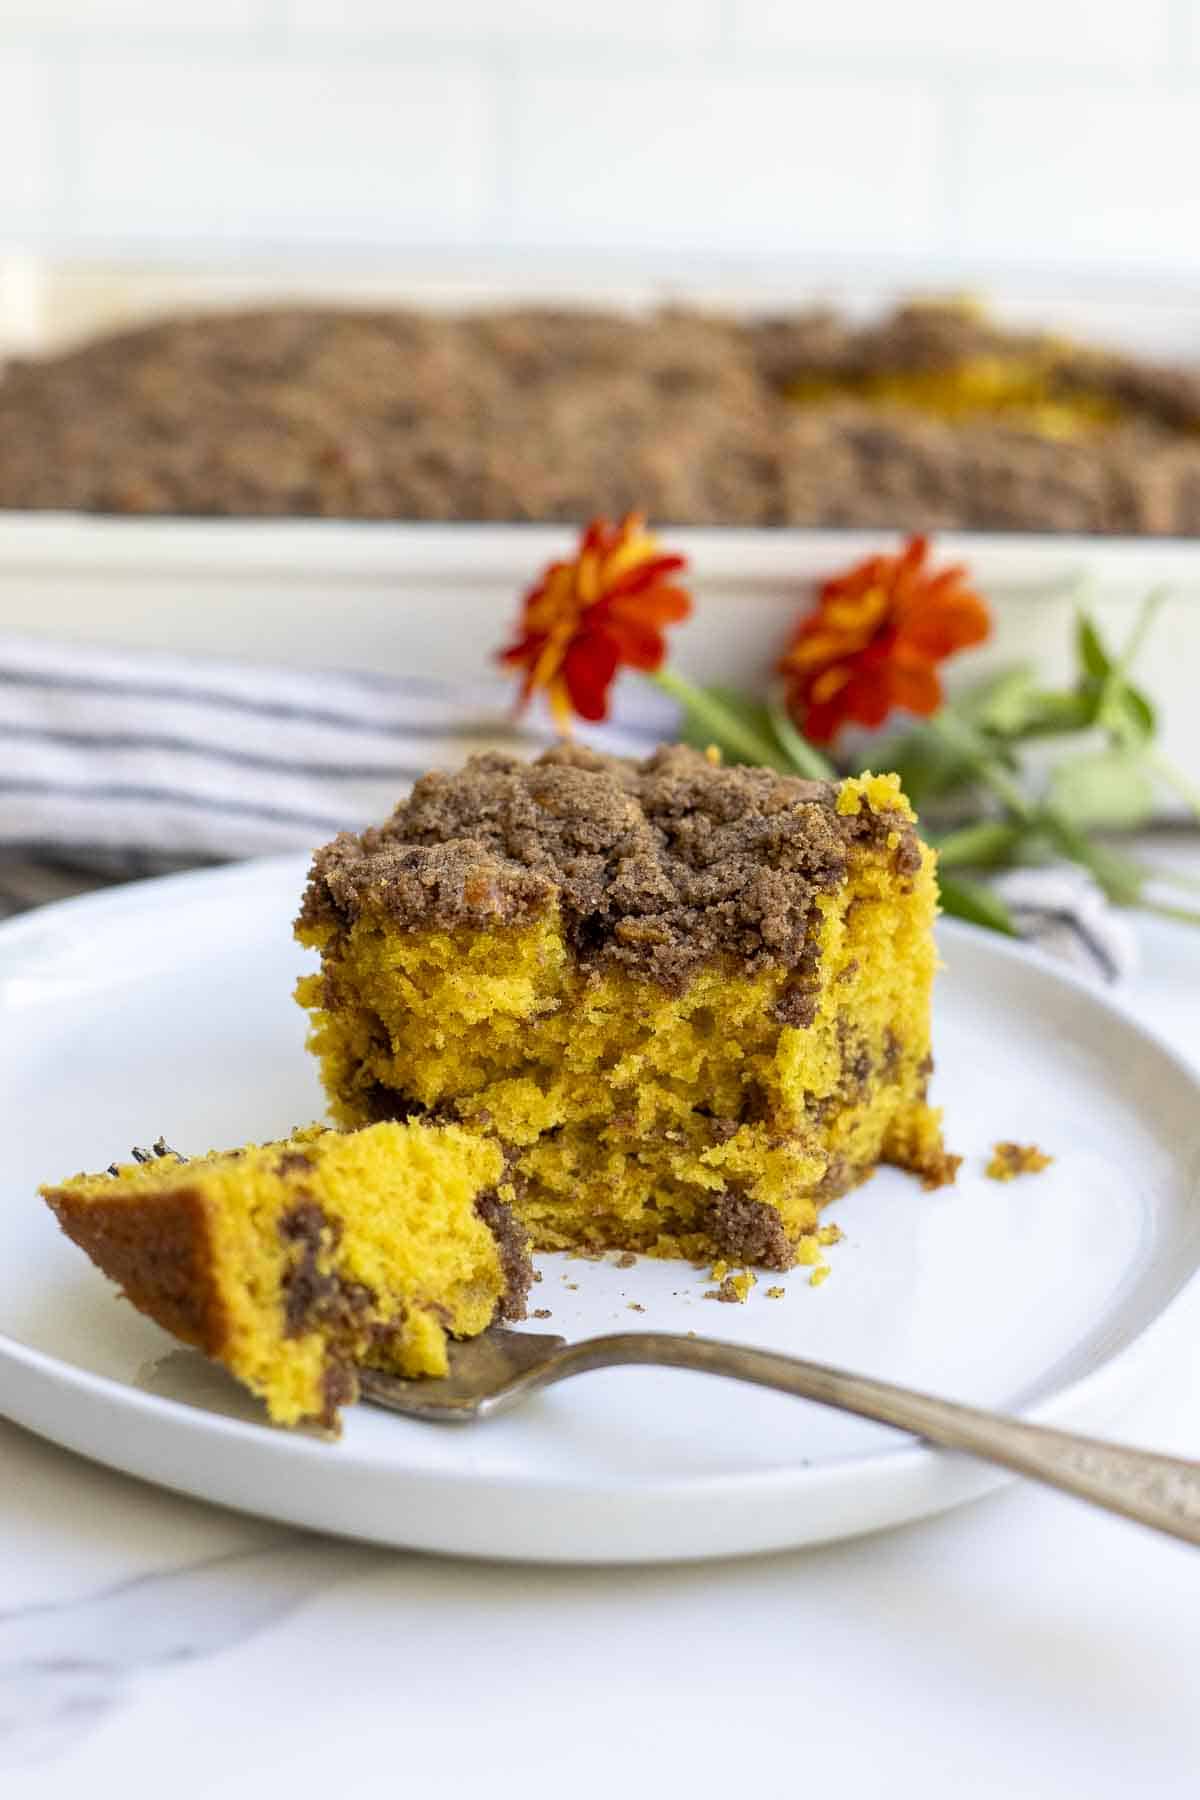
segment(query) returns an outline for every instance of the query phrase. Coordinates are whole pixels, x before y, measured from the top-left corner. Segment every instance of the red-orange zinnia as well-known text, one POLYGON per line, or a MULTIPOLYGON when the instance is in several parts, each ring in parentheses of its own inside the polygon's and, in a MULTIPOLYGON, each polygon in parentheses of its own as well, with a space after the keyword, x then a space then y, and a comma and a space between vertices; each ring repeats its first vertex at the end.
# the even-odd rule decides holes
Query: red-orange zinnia
POLYGON ((621 665, 652 673, 663 664, 666 648, 663 626, 686 619, 692 607, 689 594, 670 580, 687 565, 684 556, 662 554, 640 515, 632 513, 616 526, 599 517, 583 531, 575 558, 550 564, 524 598, 516 640, 499 654, 503 666, 524 671, 518 705, 525 706, 535 691, 545 691, 559 730, 569 732, 572 714, 593 722, 607 717, 609 687, 621 665))
POLYGON ((985 601, 970 587, 965 569, 955 565, 936 572, 927 569, 928 541, 922 536, 913 536, 898 555, 875 555, 822 583, 816 609, 803 620, 779 666, 786 682, 788 707, 801 730, 813 743, 830 744, 846 722, 877 729, 897 707, 927 718, 939 710, 944 696, 936 665, 955 652, 984 641, 991 628, 985 601))

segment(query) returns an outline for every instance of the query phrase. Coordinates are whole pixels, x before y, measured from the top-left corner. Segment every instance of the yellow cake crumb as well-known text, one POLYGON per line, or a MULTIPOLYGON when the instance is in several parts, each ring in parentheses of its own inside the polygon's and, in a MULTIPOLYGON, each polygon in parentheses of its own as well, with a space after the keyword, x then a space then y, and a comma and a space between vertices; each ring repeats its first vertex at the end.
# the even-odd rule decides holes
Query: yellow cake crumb
POLYGON ((828 1278, 831 1272, 830 1267, 827 1263, 823 1263, 813 1268, 809 1281, 810 1286, 817 1287, 824 1283, 828 1278))
MULTIPOLYGON (((704 1298, 717 1300, 726 1303, 745 1303, 751 1290, 757 1283, 757 1277, 749 1270, 742 1270, 735 1274, 725 1273, 719 1278, 719 1286, 705 1291, 704 1298)), ((717 1280, 716 1267, 724 1270, 728 1266, 722 1263, 714 1267, 713 1276, 717 1280)))
POLYGON ((766 1290, 766 1297, 772 1299, 779 1299, 785 1297, 786 1289, 780 1285, 771 1285, 766 1290))
POLYGON ((902 789, 899 776, 893 773, 874 774, 866 770, 861 776, 846 778, 841 782, 836 802, 836 811, 843 816, 857 816, 866 808, 876 813, 897 812, 909 823, 915 822, 916 815, 902 789))
POLYGON ((381 1122, 350 1133, 309 1126, 288 1139, 184 1160, 161 1143, 103 1174, 82 1174, 41 1191, 66 1232, 142 1311, 183 1341, 202 1350, 263 1399, 271 1418, 284 1426, 314 1421, 335 1430, 340 1406, 357 1395, 356 1365, 372 1364, 406 1377, 447 1374, 449 1338, 475 1336, 501 1316, 522 1316, 529 1264, 515 1245, 506 1250, 486 1217, 504 1162, 494 1141, 460 1127, 381 1122), (514 1257, 523 1262, 521 1293, 513 1296, 514 1257), (520 1309, 502 1312, 516 1298, 520 1309))
POLYGON ((1010 1141, 1001 1141, 994 1144, 992 1157, 986 1166, 985 1174, 993 1180, 1008 1181, 1019 1175, 1041 1172, 1052 1163, 1053 1157, 1034 1145, 1023 1145, 1010 1141))

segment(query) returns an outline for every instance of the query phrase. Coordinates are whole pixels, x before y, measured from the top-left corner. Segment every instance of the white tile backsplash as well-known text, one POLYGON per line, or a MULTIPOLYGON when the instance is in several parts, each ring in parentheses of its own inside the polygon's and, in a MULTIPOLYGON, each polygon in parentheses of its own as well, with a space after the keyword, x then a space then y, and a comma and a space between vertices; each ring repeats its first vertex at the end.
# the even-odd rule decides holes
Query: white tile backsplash
POLYGON ((972 108, 965 152, 964 185, 978 202, 963 219, 964 246, 969 253, 1034 258, 1043 263, 1178 266, 1181 261, 1195 261, 1200 247, 1200 105, 1191 97, 1068 94, 1053 95, 1001 94, 983 96, 972 108))
POLYGON ((702 71, 677 71, 659 75, 545 74, 517 77, 513 107, 512 232, 523 243, 645 248, 671 247, 794 255, 832 249, 861 253, 929 248, 936 226, 936 124, 926 95, 919 90, 729 74, 716 88, 702 71))
POLYGON ((50 213, 55 193, 57 173, 53 139, 48 71, 38 57, 26 51, 5 49, 0 42, 0 243, 13 241, 23 233, 37 230, 50 213))
POLYGON ((268 16, 269 0, 0 0, 0 33, 11 27, 47 27, 56 31, 91 36, 109 29, 143 29, 158 36, 192 36, 217 31, 257 31, 268 16))
POLYGON ((365 64, 333 69, 314 64, 256 67, 206 61, 193 64, 141 59, 87 62, 79 75, 79 130, 86 150, 79 169, 79 228, 87 239, 184 244, 209 242, 390 243, 413 239, 437 245, 465 241, 483 229, 488 185, 490 93, 475 70, 438 62, 382 68, 365 64))
POLYGON ((941 66, 958 61, 967 67, 1013 65, 1130 71, 1148 69, 1166 58, 1171 0, 1021 0, 893 0, 837 0, 837 4, 813 4, 808 0, 735 0, 731 13, 734 39, 748 46, 834 52, 877 60, 896 58, 907 65, 931 57, 941 66))
POLYGON ((1192 192, 1200 142, 1200 0, 701 0, 191 0, 0 0, 0 239, 68 255, 122 252, 143 256, 320 246, 405 254, 478 246, 520 259, 532 249, 756 260, 791 259, 922 277, 1056 271, 1128 285, 1147 270, 1190 290, 1200 284, 1200 238, 1192 192))
POLYGON ((443 0, 435 7, 399 3, 395 0, 284 0, 286 20, 299 32, 317 32, 328 38, 388 37, 410 41, 456 39, 483 45, 490 42, 544 48, 608 40, 665 47, 717 44, 723 14, 722 0, 608 0, 595 4, 565 0, 443 0))

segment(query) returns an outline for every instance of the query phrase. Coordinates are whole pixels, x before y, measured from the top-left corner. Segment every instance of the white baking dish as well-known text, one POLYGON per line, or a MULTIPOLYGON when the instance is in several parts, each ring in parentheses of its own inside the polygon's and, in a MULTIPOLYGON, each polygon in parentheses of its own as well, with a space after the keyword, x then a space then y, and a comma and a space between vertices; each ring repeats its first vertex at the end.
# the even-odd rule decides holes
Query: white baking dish
MULTIPOLYGON (((545 561, 569 548, 574 534, 560 527, 383 523, 142 520, 0 513, 0 631, 326 666, 467 679, 481 674, 515 618, 519 596, 545 561)), ((964 560, 992 604, 996 629, 991 643, 950 665, 958 680, 1006 662, 1033 659, 1051 679, 1069 673, 1073 612, 1085 603, 1119 644, 1147 590, 1164 585, 1169 595, 1139 664, 1140 679, 1161 704, 1167 752, 1187 767, 1200 750, 1200 542, 944 534, 935 546, 939 559, 964 560)), ((672 638, 678 667, 699 679, 751 684, 764 679, 819 578, 896 539, 888 533, 667 529, 663 543, 689 556, 696 613, 672 638)))
MULTIPOLYGON (((573 534, 559 527, 308 521, 197 521, 0 513, 0 630, 311 664, 467 678, 477 675, 508 630, 520 594, 543 563, 570 545, 573 534)), ((536 301, 638 307, 669 299, 745 310, 828 302, 860 314, 896 301, 896 290, 775 269, 639 276, 629 270, 548 261, 367 272, 343 269, 64 267, 29 258, 0 259, 0 351, 40 352, 169 311, 304 301, 460 307, 536 301)), ((996 630, 991 644, 950 666, 953 680, 1001 663, 1029 658, 1054 679, 1068 673, 1073 611, 1085 602, 1119 643, 1147 590, 1165 584, 1170 595, 1140 662, 1140 679, 1161 704, 1167 752, 1187 766, 1200 752, 1200 542, 944 534, 937 555, 966 562, 994 607, 996 630)), ((762 680, 819 578, 895 538, 889 533, 663 528, 664 541, 691 558, 696 615, 672 640, 680 668, 700 678, 736 683, 762 680)), ((1160 355, 1196 353, 1200 344, 1193 296, 1133 299, 1086 292, 1004 293, 988 293, 995 316, 1023 326, 1042 325, 1160 355)))

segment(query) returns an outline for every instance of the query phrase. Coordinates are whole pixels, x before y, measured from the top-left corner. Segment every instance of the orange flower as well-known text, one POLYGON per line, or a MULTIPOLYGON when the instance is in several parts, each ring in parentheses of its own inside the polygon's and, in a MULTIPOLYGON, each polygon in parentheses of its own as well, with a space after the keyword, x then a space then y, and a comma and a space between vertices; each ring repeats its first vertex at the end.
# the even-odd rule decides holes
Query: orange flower
POLYGON ((990 633, 990 617, 984 600, 969 586, 965 569, 956 565, 934 573, 926 568, 927 539, 914 535, 897 556, 875 555, 821 585, 816 610, 802 621, 779 667, 786 681, 788 707, 803 733, 814 743, 830 743, 847 721, 877 729, 896 707, 927 718, 939 710, 944 696, 936 665, 957 651, 982 642, 990 633))
POLYGON ((691 611, 690 595, 668 579, 686 566, 684 556, 662 554, 640 515, 632 512, 616 527, 603 517, 593 520, 583 532, 575 559, 551 563, 524 599, 516 640, 499 654, 503 666, 524 671, 518 706, 524 707, 536 690, 545 690, 559 730, 569 733, 572 714, 595 722, 607 716, 609 687, 621 665, 653 673, 663 664, 666 648, 663 626, 685 619, 691 611))

